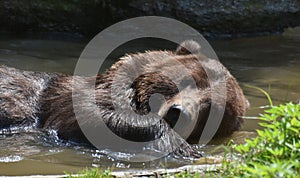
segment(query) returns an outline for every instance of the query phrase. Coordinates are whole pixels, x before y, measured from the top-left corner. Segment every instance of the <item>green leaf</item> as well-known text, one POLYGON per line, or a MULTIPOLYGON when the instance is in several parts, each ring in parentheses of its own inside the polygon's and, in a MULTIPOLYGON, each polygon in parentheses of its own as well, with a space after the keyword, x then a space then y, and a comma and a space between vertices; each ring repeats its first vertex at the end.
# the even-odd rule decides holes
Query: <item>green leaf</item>
POLYGON ((258 124, 264 127, 273 129, 277 127, 276 126, 272 124, 266 123, 260 123, 258 124))
POLYGON ((291 121, 291 125, 293 126, 300 127, 300 121, 294 117, 293 117, 291 121))

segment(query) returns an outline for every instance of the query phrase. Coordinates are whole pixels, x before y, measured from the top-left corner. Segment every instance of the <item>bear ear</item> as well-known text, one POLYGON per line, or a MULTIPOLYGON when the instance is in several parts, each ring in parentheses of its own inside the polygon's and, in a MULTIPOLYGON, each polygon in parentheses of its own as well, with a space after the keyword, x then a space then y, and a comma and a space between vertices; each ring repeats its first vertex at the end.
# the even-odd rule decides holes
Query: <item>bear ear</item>
POLYGON ((177 48, 175 54, 180 55, 197 54, 199 54, 201 49, 201 47, 196 41, 192 40, 185 40, 187 41, 183 41, 177 48))

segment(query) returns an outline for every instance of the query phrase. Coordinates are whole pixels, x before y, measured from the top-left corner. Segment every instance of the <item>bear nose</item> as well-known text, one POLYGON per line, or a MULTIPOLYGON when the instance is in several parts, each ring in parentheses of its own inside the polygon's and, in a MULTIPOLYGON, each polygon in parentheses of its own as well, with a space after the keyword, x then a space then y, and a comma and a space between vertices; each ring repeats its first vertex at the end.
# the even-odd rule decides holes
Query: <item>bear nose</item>
POLYGON ((181 118, 181 122, 189 122, 191 117, 189 113, 180 105, 176 104, 175 104, 171 106, 168 111, 164 118, 166 122, 170 125, 171 128, 175 128, 174 127, 179 119, 180 118, 181 118))

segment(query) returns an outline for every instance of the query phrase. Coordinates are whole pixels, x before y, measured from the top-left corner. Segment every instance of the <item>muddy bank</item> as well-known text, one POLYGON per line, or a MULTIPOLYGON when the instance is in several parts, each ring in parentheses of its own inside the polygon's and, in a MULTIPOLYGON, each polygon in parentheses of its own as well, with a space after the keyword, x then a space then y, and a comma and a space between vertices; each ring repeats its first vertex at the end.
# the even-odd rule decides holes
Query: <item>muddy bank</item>
POLYGON ((283 28, 296 26, 300 26, 300 1, 298 0, 232 0, 227 1, 217 0, 212 1, 206 0, 199 1, 195 0, 186 1, 184 0, 155 0, 151 1, 141 0, 130 0, 126 1, 118 0, 84 0, 86 1, 72 0, 65 1, 57 0, 29 0, 25 1, 11 0, 3 0, 0 4, 0 31, 5 32, 16 32, 20 33, 29 32, 67 32, 76 33, 87 36, 91 36, 96 34, 106 27, 116 22, 132 17, 150 15, 164 16, 174 18, 186 23, 194 27, 207 36, 235 36, 282 32, 283 28))

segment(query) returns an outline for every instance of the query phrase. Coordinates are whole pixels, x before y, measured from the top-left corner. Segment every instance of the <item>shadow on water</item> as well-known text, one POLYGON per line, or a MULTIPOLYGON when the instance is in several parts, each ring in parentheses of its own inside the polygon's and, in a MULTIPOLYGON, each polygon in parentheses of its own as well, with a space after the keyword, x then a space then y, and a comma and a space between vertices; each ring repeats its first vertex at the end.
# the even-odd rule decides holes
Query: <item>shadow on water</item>
MULTIPOLYGON (((268 105, 268 101, 264 95, 258 91, 245 87, 245 84, 253 85, 261 88, 267 91, 271 96, 275 104, 290 101, 298 102, 300 98, 300 28, 288 29, 283 35, 215 41, 210 42, 222 62, 238 80, 244 90, 246 96, 250 102, 251 106, 247 114, 248 118, 245 123, 241 131, 234 133, 231 137, 220 140, 216 140, 209 145, 202 147, 203 151, 208 154, 212 150, 219 144, 225 143, 231 139, 241 143, 247 138, 255 136, 255 131, 258 127, 256 118, 251 120, 264 110, 260 107, 268 105)), ((70 172, 76 172, 87 167, 95 166, 105 168, 113 166, 116 169, 152 168, 164 165, 170 167, 178 166, 185 163, 180 163, 167 159, 168 163, 163 160, 155 162, 141 164, 135 164, 120 162, 112 157, 106 156, 105 151, 98 151, 50 140, 51 136, 28 129, 16 134, 0 134, 0 175, 20 175, 43 174, 61 174, 65 171, 70 172)), ((88 40, 84 39, 76 39, 52 38, 41 36, 4 37, 0 35, 0 64, 4 64, 22 69, 40 71, 59 72, 72 74, 79 56, 88 40)), ((143 39, 122 45, 113 52, 105 62, 100 71, 102 71, 113 63, 121 56, 126 53, 155 49, 174 49, 177 45, 167 41, 152 39, 143 39)))

